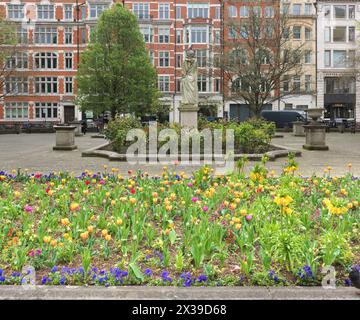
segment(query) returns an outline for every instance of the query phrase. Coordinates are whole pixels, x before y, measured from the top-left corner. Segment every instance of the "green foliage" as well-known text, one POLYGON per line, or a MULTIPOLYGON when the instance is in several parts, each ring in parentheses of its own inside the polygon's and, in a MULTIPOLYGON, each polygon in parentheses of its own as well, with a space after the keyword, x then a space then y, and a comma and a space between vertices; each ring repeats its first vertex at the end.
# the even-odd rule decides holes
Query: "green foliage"
POLYGON ((0 100, 5 94, 5 78, 12 74, 16 66, 13 66, 11 69, 2 67, 6 65, 7 61, 11 59, 15 54, 17 49, 17 45, 18 41, 16 31, 16 24, 12 22, 4 20, 1 16, 0 18, 0 48, 1 46, 0 55, 0 100))
POLYGON ((141 123, 136 118, 132 117, 119 117, 114 120, 110 121, 107 127, 104 132, 106 138, 112 142, 113 142, 113 147, 115 150, 120 152, 124 146, 128 146, 130 144, 126 140, 127 133, 131 129, 141 128, 141 123))
POLYGON ((97 114, 107 111, 111 111, 113 116, 117 113, 129 113, 139 115, 156 110, 159 94, 157 87, 157 78, 156 71, 153 67, 135 16, 126 8, 116 3, 109 9, 104 11, 101 15, 94 30, 91 35, 91 39, 86 49, 82 54, 77 77, 78 85, 78 101, 83 111, 92 110, 97 114))
POLYGON ((228 121, 209 122, 201 121, 199 124, 199 131, 206 128, 215 129, 223 129, 223 141, 225 141, 225 135, 226 129, 234 129, 234 142, 236 150, 242 153, 261 153, 265 152, 269 150, 269 146, 271 139, 275 133, 275 124, 259 119, 248 119, 250 120, 239 123, 234 121, 226 122, 228 121))

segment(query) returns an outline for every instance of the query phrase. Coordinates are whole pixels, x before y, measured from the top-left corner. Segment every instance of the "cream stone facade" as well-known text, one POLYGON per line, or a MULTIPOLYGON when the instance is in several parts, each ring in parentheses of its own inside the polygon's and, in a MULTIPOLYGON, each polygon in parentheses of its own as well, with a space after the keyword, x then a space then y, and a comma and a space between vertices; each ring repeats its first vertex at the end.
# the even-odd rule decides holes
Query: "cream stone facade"
POLYGON ((359 37, 358 22, 360 19, 360 1, 339 1, 335 0, 331 1, 320 0, 318 4, 317 27, 319 31, 317 40, 318 52, 318 67, 317 72, 318 90, 317 94, 318 106, 326 108, 325 117, 333 121, 336 119, 354 119, 360 123, 360 82, 356 70, 359 68, 356 62, 358 54, 359 42, 359 37))

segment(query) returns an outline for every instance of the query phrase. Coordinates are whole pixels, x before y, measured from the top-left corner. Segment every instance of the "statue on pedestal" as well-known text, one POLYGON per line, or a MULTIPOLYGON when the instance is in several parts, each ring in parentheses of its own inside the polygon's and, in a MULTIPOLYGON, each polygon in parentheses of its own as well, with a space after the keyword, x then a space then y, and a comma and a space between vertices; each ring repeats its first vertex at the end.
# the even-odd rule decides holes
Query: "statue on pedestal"
POLYGON ((185 60, 182 67, 182 91, 181 89, 182 103, 184 105, 192 105, 197 107, 198 103, 198 84, 197 61, 195 56, 195 52, 191 48, 186 51, 186 55, 185 60))
POLYGON ((197 128, 198 97, 198 81, 197 62, 194 50, 190 47, 186 52, 185 60, 182 66, 181 96, 181 102, 179 110, 180 112, 180 122, 181 126, 186 127, 190 127, 197 128))

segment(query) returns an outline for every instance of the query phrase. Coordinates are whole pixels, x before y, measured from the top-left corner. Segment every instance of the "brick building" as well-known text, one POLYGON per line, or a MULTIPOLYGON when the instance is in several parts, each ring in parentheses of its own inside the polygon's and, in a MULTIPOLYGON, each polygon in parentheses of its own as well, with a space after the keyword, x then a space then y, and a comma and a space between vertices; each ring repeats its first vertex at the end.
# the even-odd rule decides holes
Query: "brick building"
MULTIPOLYGON (((115 2, 121 2, 136 15, 153 63, 157 70, 159 88, 163 93, 162 99, 164 110, 170 121, 179 121, 181 66, 185 51, 190 45, 196 50, 199 69, 198 79, 200 112, 208 116, 219 116, 237 114, 244 114, 245 105, 231 100, 227 92, 230 84, 225 83, 223 72, 214 66, 218 55, 224 50, 223 45, 232 36, 227 24, 227 19, 245 19, 249 6, 259 6, 261 16, 268 17, 281 2, 288 6, 291 16, 293 33, 300 37, 293 42, 304 42, 308 48, 309 54, 304 62, 305 73, 304 78, 300 80, 300 91, 298 95, 287 98, 268 106, 275 110, 299 106, 316 107, 316 63, 316 18, 313 0, 265 0, 261 1, 243 0, 157 0, 90 0, 86 1, 66 0, 0 0, 0 14, 10 20, 16 22, 21 43, 14 58, 9 63, 17 67, 6 82, 6 87, 10 92, 0 104, 0 123, 35 121, 66 122, 75 118, 81 119, 81 113, 75 102, 76 86, 76 71, 79 53, 85 48, 89 35, 101 12, 115 2)), ((321 105, 323 100, 317 96, 321 105)))
MULTIPOLYGON (((0 1, 0 14, 10 20, 16 22, 18 37, 20 42, 14 56, 8 63, 17 69, 7 78, 5 90, 9 92, 5 97, 4 101, 0 101, 0 122, 16 122, 29 121, 50 122, 69 121, 75 118, 81 119, 81 114, 74 102, 76 87, 75 81, 77 61, 77 49, 76 12, 73 0, 55 1, 13 0, 11 1, 0 1)), ((84 48, 87 35, 84 18, 80 24, 80 39, 79 44, 80 50, 84 48)))
MULTIPOLYGON (((75 103, 76 83, 75 79, 77 66, 78 52, 84 49, 91 30, 102 11, 114 2, 107 0, 98 1, 90 0, 83 3, 72 0, 55 1, 51 0, 0 0, 0 14, 10 20, 16 22, 21 43, 14 58, 8 63, 17 67, 6 82, 6 88, 10 92, 0 104, 0 122, 44 121, 59 122, 66 122, 75 118, 80 119, 81 113, 75 103)), ((213 48, 220 45, 221 29, 221 4, 220 0, 194 1, 181 0, 139 1, 122 1, 138 17, 141 30, 150 52, 151 58, 159 74, 159 88, 163 93, 164 110, 169 110, 169 121, 177 121, 179 117, 177 109, 180 99, 180 89, 181 67, 184 51, 190 44, 197 51, 199 66, 199 85, 201 109, 207 114, 217 115, 222 113, 221 73, 213 68, 213 48)))

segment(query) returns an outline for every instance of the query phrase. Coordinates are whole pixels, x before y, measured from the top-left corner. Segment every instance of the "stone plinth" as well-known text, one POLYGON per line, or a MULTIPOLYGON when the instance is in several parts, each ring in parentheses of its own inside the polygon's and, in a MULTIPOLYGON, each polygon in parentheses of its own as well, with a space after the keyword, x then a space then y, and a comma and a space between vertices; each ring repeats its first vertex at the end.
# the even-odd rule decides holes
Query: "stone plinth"
POLYGON ((75 133, 76 127, 74 126, 54 126, 54 128, 56 132, 56 146, 53 147, 53 150, 73 150, 77 148, 75 144, 75 133))
POLYGON ((179 107, 180 117, 180 123, 181 127, 196 128, 197 128, 198 122, 198 111, 199 109, 197 105, 183 104, 179 107))
POLYGON ((305 132, 306 138, 306 142, 304 146, 303 144, 303 148, 309 150, 329 150, 329 148, 326 144, 325 142, 326 134, 326 125, 324 125, 316 123, 311 123, 313 124, 304 125, 305 132))
POLYGON ((295 121, 297 122, 293 122, 293 134, 296 136, 305 136, 305 131, 304 127, 305 123, 300 121, 295 121))
POLYGON ((80 121, 73 121, 68 123, 72 126, 75 126, 76 127, 75 132, 75 136, 83 136, 82 129, 82 125, 80 121))

